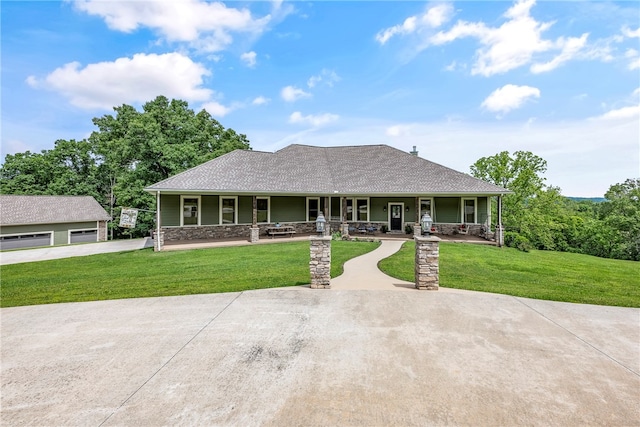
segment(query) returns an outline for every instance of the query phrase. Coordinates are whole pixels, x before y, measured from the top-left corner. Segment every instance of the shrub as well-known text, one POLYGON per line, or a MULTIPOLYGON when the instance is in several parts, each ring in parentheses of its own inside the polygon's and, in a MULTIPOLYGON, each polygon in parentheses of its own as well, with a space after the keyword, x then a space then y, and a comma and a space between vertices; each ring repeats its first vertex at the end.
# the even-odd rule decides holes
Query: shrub
POLYGON ((514 248, 524 252, 528 252, 532 249, 532 245, 530 241, 525 237, 515 232, 505 232, 504 241, 506 246, 514 248))

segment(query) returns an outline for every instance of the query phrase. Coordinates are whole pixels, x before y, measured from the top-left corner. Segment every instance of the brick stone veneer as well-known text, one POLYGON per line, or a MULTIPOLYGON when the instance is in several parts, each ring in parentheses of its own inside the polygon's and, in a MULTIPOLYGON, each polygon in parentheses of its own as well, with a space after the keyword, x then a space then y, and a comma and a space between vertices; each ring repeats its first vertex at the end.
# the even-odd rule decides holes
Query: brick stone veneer
POLYGON ((310 260, 309 264, 310 268, 311 283, 310 287, 313 289, 326 289, 330 288, 331 256, 331 236, 310 236, 310 260))
POLYGON ((439 238, 434 236, 424 237, 415 235, 414 239, 416 243, 415 264, 415 288, 423 290, 439 290, 439 238))
MULTIPOLYGON (((204 239, 244 238, 251 240, 251 224, 246 224, 234 225, 189 226, 187 227, 163 227, 162 229, 165 233, 165 241, 174 241, 204 239)), ((281 225, 293 226, 297 234, 310 234, 315 232, 315 221, 308 223, 281 223, 281 225)), ((259 236, 266 236, 266 228, 275 226, 275 223, 259 224, 259 236)))

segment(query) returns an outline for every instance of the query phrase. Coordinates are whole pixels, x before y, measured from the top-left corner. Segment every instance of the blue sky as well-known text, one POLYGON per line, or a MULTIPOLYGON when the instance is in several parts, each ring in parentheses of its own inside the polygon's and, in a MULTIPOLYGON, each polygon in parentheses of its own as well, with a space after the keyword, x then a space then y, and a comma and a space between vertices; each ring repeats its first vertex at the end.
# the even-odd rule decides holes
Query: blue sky
POLYGON ((461 2, 269 1, 244 2, 80 0, 76 1, 2 1, 2 59, 2 155, 52 148, 57 139, 83 139, 96 129, 90 119, 111 113, 114 105, 129 104, 138 107, 159 95, 186 100, 194 110, 206 109, 225 126, 247 135, 254 150, 274 151, 292 143, 324 146, 386 144, 409 152, 415 145, 422 157, 467 173, 477 159, 504 151, 528 150, 548 161, 547 184, 557 186, 568 196, 601 197, 612 184, 640 176, 640 5, 634 1, 465 1, 461 2))

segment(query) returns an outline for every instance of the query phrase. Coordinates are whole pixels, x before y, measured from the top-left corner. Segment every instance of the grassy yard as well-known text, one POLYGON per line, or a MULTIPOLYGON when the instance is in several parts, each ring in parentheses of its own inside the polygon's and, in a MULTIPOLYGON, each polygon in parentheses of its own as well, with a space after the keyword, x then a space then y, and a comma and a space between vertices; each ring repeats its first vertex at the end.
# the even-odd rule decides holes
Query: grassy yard
MULTIPOLYGON (((640 262, 613 260, 578 254, 547 251, 532 251, 528 253, 509 248, 499 248, 492 246, 466 244, 440 243, 440 285, 446 287, 506 294, 530 298, 603 305, 640 307, 640 262)), ((414 242, 407 242, 398 253, 380 262, 380 268, 391 276, 404 280, 414 281, 414 242)))
MULTIPOLYGON (((309 283, 309 241, 276 244, 232 247, 154 253, 151 249, 3 266, 1 270, 0 306, 5 307, 53 303, 207 293, 232 292, 253 289, 299 285, 309 283)), ((332 241, 332 278, 341 274, 344 263, 349 259, 377 248, 379 243, 332 241)))

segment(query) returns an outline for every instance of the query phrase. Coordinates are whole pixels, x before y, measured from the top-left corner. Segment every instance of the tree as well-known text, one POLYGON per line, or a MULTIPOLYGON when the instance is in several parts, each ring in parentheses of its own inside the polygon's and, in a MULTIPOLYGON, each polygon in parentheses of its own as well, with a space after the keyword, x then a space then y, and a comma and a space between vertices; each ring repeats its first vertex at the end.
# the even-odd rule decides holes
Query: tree
POLYGON ((96 186, 96 162, 89 144, 86 140, 57 140, 52 150, 44 150, 40 153, 25 152, 7 156, 1 170, 0 189, 3 194, 65 195, 97 195, 96 186))
MULTIPOLYGON (((144 187, 236 149, 251 149, 246 136, 225 128, 204 110, 196 114, 189 108, 187 102, 179 100, 169 100, 161 95, 154 100, 144 104, 141 113, 128 104, 114 108, 115 116, 108 115, 92 120, 99 129, 88 138, 100 162, 100 169, 103 176, 102 203, 108 207, 123 206, 151 210, 155 209, 155 198, 144 191, 144 187)), ((146 234, 153 226, 153 215, 143 212, 139 217, 139 224, 133 232, 137 235, 146 234)))
POLYGON ((527 201, 543 189, 545 179, 540 175, 547 170, 547 162, 541 158, 528 151, 516 151, 513 157, 506 150, 493 156, 480 158, 471 167, 471 176, 496 184, 514 192, 503 197, 503 215, 505 228, 510 231, 518 231, 527 201))
POLYGON ((601 204, 600 214, 600 218, 604 225, 614 231, 610 237, 614 245, 610 256, 613 258, 633 260, 640 260, 640 178, 628 179, 623 183, 619 183, 611 186, 605 195, 606 201, 601 204))

